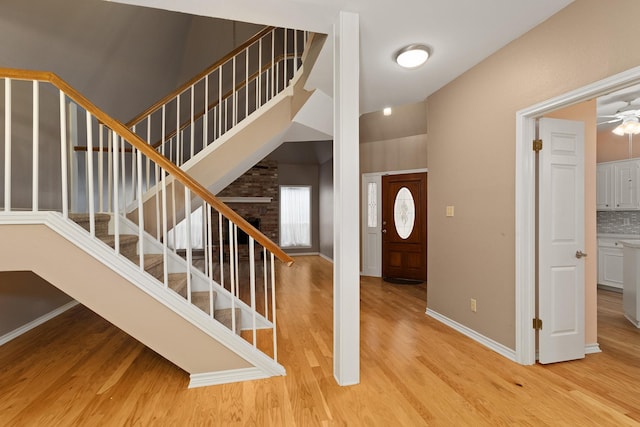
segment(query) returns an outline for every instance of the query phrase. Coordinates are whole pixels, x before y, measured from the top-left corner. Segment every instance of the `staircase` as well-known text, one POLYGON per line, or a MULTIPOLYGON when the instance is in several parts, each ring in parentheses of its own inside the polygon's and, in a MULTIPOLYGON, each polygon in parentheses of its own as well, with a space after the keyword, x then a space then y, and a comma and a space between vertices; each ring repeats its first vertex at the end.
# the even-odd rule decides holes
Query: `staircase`
MULTIPOLYGON (((232 308, 225 308, 215 309, 215 304, 217 293, 213 292, 210 296, 209 292, 198 291, 190 291, 190 302, 209 315, 213 306, 213 318, 229 329, 233 331, 233 317, 231 313, 232 308)), ((111 217, 107 214, 95 214, 95 236, 110 247, 115 249, 115 236, 108 233, 111 217)), ((137 251, 138 243, 138 236, 129 234, 120 234, 120 254, 136 264, 139 258, 137 251)), ((144 257, 144 271, 162 282, 164 273, 163 256, 159 254, 149 254, 144 257)), ((188 280, 186 273, 168 273, 168 288, 187 300, 188 280)), ((70 214, 69 219, 78 224, 88 232, 90 231, 90 216, 86 214, 70 214)), ((235 333, 240 334, 241 317, 242 309, 234 308, 236 322, 235 333)))
POLYGON ((104 113, 53 73, 0 68, 0 84, 4 84, 4 102, 0 106, 4 135, 0 145, 0 238, 0 271, 32 271, 186 371, 191 377, 190 387, 218 384, 286 374, 277 360, 276 287, 276 259, 290 266, 292 260, 281 249, 211 194, 206 188, 120 123, 104 113), (189 215, 198 206, 206 213, 200 231, 205 233, 204 271, 194 268, 191 246, 183 257, 167 244, 169 231, 174 228, 181 211, 190 231, 189 215), (248 234, 247 259, 239 256, 238 231, 248 234), (258 346, 257 333, 261 328, 273 332, 270 340, 261 339, 258 346))
MULTIPOLYGON (((224 57, 128 122, 127 126, 200 183, 216 194, 282 144, 293 129, 305 128, 314 137, 310 140, 331 139, 332 119, 318 120, 319 111, 332 111, 331 98, 317 91, 307 91, 304 87, 326 39, 325 35, 281 28, 267 27, 224 57)), ((153 199, 153 192, 148 192, 148 198, 153 199)))

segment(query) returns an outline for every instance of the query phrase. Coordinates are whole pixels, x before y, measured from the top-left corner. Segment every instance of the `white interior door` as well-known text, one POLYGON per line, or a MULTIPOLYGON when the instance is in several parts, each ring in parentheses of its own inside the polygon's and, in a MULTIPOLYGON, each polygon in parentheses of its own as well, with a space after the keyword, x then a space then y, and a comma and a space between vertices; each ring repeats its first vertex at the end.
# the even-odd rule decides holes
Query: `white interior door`
POLYGON ((378 174, 364 174, 362 177, 362 228, 363 262, 363 274, 367 276, 381 277, 382 271, 382 264, 381 211, 382 207, 381 192, 381 176, 378 174))
POLYGON ((580 122, 545 118, 539 121, 539 134, 544 143, 539 158, 539 218, 538 237, 539 241, 538 256, 539 267, 538 282, 538 315, 542 322, 542 328, 539 332, 539 363, 551 363, 582 358, 585 354, 584 320, 584 258, 581 254, 584 248, 584 124, 580 122))

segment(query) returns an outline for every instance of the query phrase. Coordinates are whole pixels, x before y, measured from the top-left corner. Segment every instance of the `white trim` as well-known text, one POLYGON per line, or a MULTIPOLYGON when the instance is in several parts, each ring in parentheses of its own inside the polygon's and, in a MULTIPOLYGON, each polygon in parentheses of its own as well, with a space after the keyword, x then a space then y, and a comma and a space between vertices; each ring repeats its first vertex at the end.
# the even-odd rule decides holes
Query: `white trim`
POLYGON ((372 172, 362 173, 361 176, 374 176, 397 175, 403 174, 422 173, 428 173, 428 168, 418 168, 418 169, 396 170, 392 171, 372 172))
POLYGON ((501 355, 506 358, 512 361, 516 362, 516 356, 515 351, 475 331, 428 308, 427 308, 426 313, 427 315, 459 332, 477 342, 501 355))
POLYGON ((333 264, 333 259, 321 253, 318 253, 318 257, 319 256, 325 260, 333 264))
POLYGON ((0 225, 39 224, 45 225, 114 271, 153 298, 248 362, 270 376, 285 375, 285 368, 223 325, 216 321, 212 321, 208 314, 194 306, 174 292, 158 285, 158 280, 145 272, 140 271, 139 267, 114 252, 113 249, 97 238, 93 238, 81 227, 73 222, 64 218, 57 212, 10 212, 0 214, 0 225))
POLYGON ((547 113, 572 104, 594 98, 602 95, 640 82, 640 67, 634 68, 521 110, 516 113, 516 195, 515 199, 516 227, 515 232, 516 308, 516 362, 526 365, 535 364, 535 332, 531 326, 531 321, 535 316, 535 207, 535 188, 534 167, 535 157, 530 145, 535 136, 535 119, 547 113))
POLYGON ((319 254, 319 252, 298 252, 292 253, 285 251, 286 254, 292 257, 301 256, 318 256, 319 254))
POLYGON ((252 367, 250 368, 245 368, 222 371, 205 373, 191 374, 188 388, 193 388, 232 383, 253 380, 264 379, 270 377, 258 368, 252 367))
POLYGON ((593 343, 591 344, 587 344, 585 347, 585 354, 590 354, 601 353, 602 351, 599 346, 599 343, 593 343))
POLYGON ((72 301, 68 303, 51 311, 20 327, 0 337, 0 346, 1 346, 27 332, 39 326, 63 313, 79 304, 77 301, 72 301))
POLYGON ((218 201, 219 200, 225 203, 271 203, 273 197, 218 197, 218 201))
POLYGON ((640 328, 640 321, 636 319, 635 319, 630 315, 626 313, 624 313, 624 317, 630 322, 637 328, 640 328))
MULTIPOLYGON (((360 265, 362 265, 364 260, 367 255, 369 248, 365 243, 366 225, 366 203, 364 185, 365 179, 371 177, 379 177, 393 175, 397 175, 419 173, 428 173, 428 168, 420 168, 416 169, 399 170, 378 172, 372 172, 362 173, 360 177, 361 195, 361 203, 360 228, 362 253, 361 254, 360 265)), ((378 201, 379 217, 382 217, 381 211, 382 209, 382 193, 381 178, 378 193, 378 201)), ((371 275, 367 275, 373 277, 382 277, 381 268, 381 264, 380 266, 379 274, 371 275)), ((381 246, 382 235, 380 232, 380 248, 381 246)), ((364 271, 360 271, 360 275, 363 275, 364 271)))

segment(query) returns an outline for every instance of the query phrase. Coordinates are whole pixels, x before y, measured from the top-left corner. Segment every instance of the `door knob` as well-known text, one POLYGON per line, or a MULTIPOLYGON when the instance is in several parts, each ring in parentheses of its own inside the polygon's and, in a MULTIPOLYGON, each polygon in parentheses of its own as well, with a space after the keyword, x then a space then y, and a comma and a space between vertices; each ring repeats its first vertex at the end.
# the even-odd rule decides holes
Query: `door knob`
POLYGON ((386 229, 382 229, 382 233, 386 233, 388 231, 386 229))
POLYGON ((588 256, 586 255, 588 254, 581 252, 583 251, 580 250, 576 251, 576 255, 575 253, 576 258, 580 259, 580 258, 588 256))

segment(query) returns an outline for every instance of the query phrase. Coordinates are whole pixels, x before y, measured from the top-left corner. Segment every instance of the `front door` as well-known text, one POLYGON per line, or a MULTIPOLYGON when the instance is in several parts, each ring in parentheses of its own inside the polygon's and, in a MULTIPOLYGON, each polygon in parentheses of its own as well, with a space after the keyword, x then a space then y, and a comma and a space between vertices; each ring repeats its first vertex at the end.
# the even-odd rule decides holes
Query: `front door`
POLYGON ((382 220, 382 274, 384 278, 406 279, 426 281, 427 261, 427 179, 426 172, 400 175, 387 175, 382 177, 382 193, 383 197, 382 220))
POLYGON ((584 313, 585 296, 584 233, 584 124, 580 122, 547 118, 539 120, 539 134, 544 144, 539 154, 539 171, 538 284, 538 314, 543 326, 539 332, 539 363, 550 363, 583 358, 585 354, 584 313))

